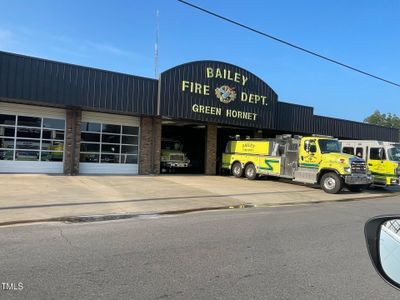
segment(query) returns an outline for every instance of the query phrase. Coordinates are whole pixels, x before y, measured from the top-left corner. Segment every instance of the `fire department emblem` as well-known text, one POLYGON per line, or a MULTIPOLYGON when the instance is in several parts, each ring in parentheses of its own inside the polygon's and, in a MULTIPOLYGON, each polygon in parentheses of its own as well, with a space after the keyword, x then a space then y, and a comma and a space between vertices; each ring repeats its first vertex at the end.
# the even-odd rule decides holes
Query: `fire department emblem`
POLYGON ((223 86, 216 88, 215 91, 216 96, 222 103, 227 104, 235 100, 236 98, 237 92, 236 94, 235 88, 230 87, 226 85, 223 85, 223 86))

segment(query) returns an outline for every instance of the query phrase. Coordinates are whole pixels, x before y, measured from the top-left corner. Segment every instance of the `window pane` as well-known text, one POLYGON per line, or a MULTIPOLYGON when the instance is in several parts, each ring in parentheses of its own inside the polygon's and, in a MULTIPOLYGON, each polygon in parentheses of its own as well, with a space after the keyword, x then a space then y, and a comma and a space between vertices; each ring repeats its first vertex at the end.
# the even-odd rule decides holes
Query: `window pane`
POLYGON ((137 164, 137 156, 135 155, 121 155, 121 163, 126 164, 137 164))
POLYGON ((357 147, 356 150, 356 155, 361 158, 363 157, 363 148, 361 148, 357 147))
POLYGON ((99 161, 99 155, 97 154, 89 154, 81 153, 80 156, 80 162, 87 162, 98 163, 99 161))
POLYGON ((51 139, 64 140, 64 131, 56 130, 45 130, 44 128, 43 133, 43 139, 51 139))
POLYGON ((139 129, 138 127, 124 126, 123 127, 122 133, 124 134, 137 135, 138 135, 139 129))
POLYGON ((101 130, 101 124, 97 123, 87 122, 82 122, 81 125, 81 131, 87 131, 100 132, 101 130))
POLYGON ((120 141, 120 135, 103 134, 102 137, 102 142, 109 143, 118 143, 119 145, 120 141))
POLYGON ((13 115, 0 114, 0 124, 9 125, 15 125, 15 121, 16 117, 17 116, 13 115))
POLYGON ((40 138, 40 129, 28 128, 17 128, 17 137, 37 138, 40 138))
POLYGON ((65 129, 65 121, 60 119, 44 118, 43 121, 43 127, 46 128, 64 129, 63 130, 65 129))
POLYGON ((14 137, 15 135, 15 127, 8 127, 0 126, 0 136, 5 136, 14 137))
POLYGON ((62 151, 64 150, 64 143, 59 141, 43 140, 42 141, 42 150, 62 151))
POLYGON ((81 146, 81 152, 99 152, 100 150, 100 144, 94 144, 82 143, 81 146))
POLYGON ((107 154, 103 155, 102 153, 101 158, 101 163, 119 163, 119 155, 107 154))
POLYGON ((9 148, 13 149, 14 147, 14 139, 6 138, 0 138, 0 148, 9 148))
POLYGON ((134 136, 122 136, 122 143, 125 144, 132 144, 137 145, 138 143, 138 137, 134 136))
POLYGON ((37 127, 41 127, 41 118, 34 117, 18 116, 17 126, 26 126, 37 127))
POLYGON ((102 144, 102 148, 101 152, 104 153, 118 153, 119 155, 120 146, 118 145, 112 144, 114 145, 102 144))
POLYGON ((40 140, 27 140, 17 139, 16 142, 16 149, 35 149, 39 150, 40 148, 40 140))
POLYGON ((63 161, 63 152, 42 152, 41 155, 41 161, 56 161, 60 162, 63 161))
POLYGON ((354 155, 354 148, 352 147, 343 147, 343 153, 354 155))
POLYGON ((386 158, 385 152, 383 148, 371 148, 370 151, 370 159, 375 160, 385 160, 386 158), (383 156, 381 157, 380 158, 380 153, 383 156))
POLYGON ((103 124, 103 132, 112 133, 119 133, 117 134, 121 133, 121 126, 119 125, 103 124))
POLYGON ((39 152, 37 151, 16 151, 16 160, 21 161, 38 161, 39 159, 39 152))
POLYGON ((81 133, 81 141, 98 142, 100 142, 100 134, 94 133, 81 133))
POLYGON ((0 160, 13 160, 13 152, 15 151, 11 150, 0 150, 0 160))
POLYGON ((132 154, 137 154, 138 151, 138 147, 136 146, 122 146, 121 153, 132 154))

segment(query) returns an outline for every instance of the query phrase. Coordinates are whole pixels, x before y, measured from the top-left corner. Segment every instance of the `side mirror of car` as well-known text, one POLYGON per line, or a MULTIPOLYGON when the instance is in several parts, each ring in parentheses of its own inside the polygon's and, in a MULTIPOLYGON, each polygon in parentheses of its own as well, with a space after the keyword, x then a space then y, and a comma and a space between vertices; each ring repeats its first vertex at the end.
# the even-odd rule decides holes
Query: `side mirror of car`
POLYGON ((384 158, 384 148, 380 148, 379 151, 379 157, 382 162, 384 158))
POLYGON ((382 278, 389 284, 398 289, 400 289, 400 215, 390 215, 388 216, 380 216, 372 218, 366 222, 364 230, 368 251, 373 264, 376 270, 382 278))
POLYGON ((308 153, 310 153, 310 142, 311 141, 307 140, 305 142, 305 151, 308 153))

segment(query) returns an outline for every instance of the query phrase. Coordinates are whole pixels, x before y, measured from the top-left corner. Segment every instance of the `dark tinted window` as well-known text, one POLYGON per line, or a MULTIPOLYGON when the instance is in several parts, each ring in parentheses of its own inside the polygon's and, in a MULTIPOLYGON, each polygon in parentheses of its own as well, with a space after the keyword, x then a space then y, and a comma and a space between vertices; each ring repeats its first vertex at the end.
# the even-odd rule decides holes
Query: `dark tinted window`
POLYGON ((100 134, 94 133, 81 133, 81 141, 98 142, 100 142, 100 134))
POLYGON ((380 149, 381 149, 382 157, 383 160, 387 158, 386 157, 385 152, 383 148, 371 148, 370 151, 370 159, 375 160, 380 160, 381 158, 379 154, 380 153, 380 149))
POLYGON ((120 134, 121 132, 121 126, 119 125, 113 125, 107 124, 103 124, 103 132, 112 133, 116 133, 120 134))
POLYGON ((0 124, 9 125, 15 125, 16 116, 14 115, 12 115, 0 114, 0 124))
POLYGON ((112 145, 106 144, 102 144, 102 147, 101 152, 104 153, 119 153, 120 147, 119 145, 112 145))
POLYGON ((126 154, 124 153, 129 154, 137 154, 137 146, 122 146, 121 153, 126 154))
POLYGON ((41 161, 59 161, 57 162, 63 161, 63 152, 42 152, 41 155, 41 161))
POLYGON ((87 162, 98 163, 99 161, 99 155, 97 154, 82 154, 81 152, 80 158, 80 162, 87 162))
POLYGON ((122 144, 132 144, 137 145, 138 143, 138 138, 135 136, 122 136, 122 144))
POLYGON ((81 131, 85 131, 100 132, 101 130, 101 124, 97 123, 87 122, 82 122, 81 125, 81 131))
POLYGON ((42 150, 62 151, 63 151, 64 147, 64 143, 63 142, 55 141, 49 141, 43 140, 42 143, 42 150))
POLYGON ((118 135, 104 134, 102 136, 102 142, 107 143, 120 143, 120 137, 122 136, 118 135))
POLYGON ((104 163, 119 163, 119 155, 109 154, 105 154, 103 155, 102 153, 101 158, 101 162, 104 163))
POLYGON ((12 148, 10 149, 14 148, 14 139, 6 138, 0 138, 0 148, 12 148))
POLYGON ((122 132, 123 134, 138 135, 139 128, 138 127, 124 126, 123 127, 122 132))
POLYGON ((126 158, 127 159, 121 158, 121 163, 137 164, 137 156, 135 155, 127 155, 126 158))
POLYGON ((64 140, 64 131, 54 130, 43 130, 43 139, 51 139, 64 140))
POLYGON ((15 154, 15 159, 19 161, 38 161, 39 159, 39 151, 23 151, 17 150, 15 154))
POLYGON ((36 150, 40 149, 40 142, 39 140, 35 140, 17 139, 16 142, 16 149, 38 149, 36 150))
POLYGON ((94 144, 82 143, 81 146, 81 152, 99 152, 100 150, 100 144, 94 144))
POLYGON ((10 127, 0 126, 0 136, 6 136, 13 137, 15 134, 15 127, 10 127))
POLYGON ((41 127, 41 118, 34 117, 18 116, 18 118, 17 125, 20 126, 40 127, 41 127))
POLYGON ((349 154, 354 155, 354 148, 352 147, 343 147, 343 153, 345 153, 349 154))
POLYGON ((35 138, 40 138, 40 129, 28 128, 18 128, 17 131, 17 137, 35 138))
POLYGON ((356 156, 360 157, 361 159, 363 157, 364 153, 363 152, 363 148, 359 147, 357 147, 356 150, 356 156))
POLYGON ((46 128, 63 129, 64 131, 65 127, 65 121, 63 120, 58 119, 44 118, 43 121, 43 127, 46 128))

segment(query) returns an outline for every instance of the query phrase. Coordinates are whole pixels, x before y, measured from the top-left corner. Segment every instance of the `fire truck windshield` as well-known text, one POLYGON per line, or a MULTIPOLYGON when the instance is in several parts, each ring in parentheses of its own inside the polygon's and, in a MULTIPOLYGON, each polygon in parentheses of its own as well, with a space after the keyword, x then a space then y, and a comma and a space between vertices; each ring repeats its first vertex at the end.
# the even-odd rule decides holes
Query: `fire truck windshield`
POLYGON ((332 140, 322 139, 318 141, 321 152, 322 153, 330 153, 332 152, 337 153, 341 153, 339 142, 336 140, 332 140))
POLYGON ((387 150, 388 154, 389 160, 393 161, 397 161, 400 162, 400 147, 394 147, 387 150))

